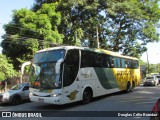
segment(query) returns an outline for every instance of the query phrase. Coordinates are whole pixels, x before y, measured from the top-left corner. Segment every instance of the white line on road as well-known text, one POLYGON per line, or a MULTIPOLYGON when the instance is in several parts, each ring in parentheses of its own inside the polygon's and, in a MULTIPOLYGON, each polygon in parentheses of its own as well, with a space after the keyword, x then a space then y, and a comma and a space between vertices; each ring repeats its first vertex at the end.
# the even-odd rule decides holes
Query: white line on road
POLYGON ((135 103, 136 104, 144 104, 151 103, 155 103, 155 101, 151 101, 145 102, 141 101, 143 102, 135 103))

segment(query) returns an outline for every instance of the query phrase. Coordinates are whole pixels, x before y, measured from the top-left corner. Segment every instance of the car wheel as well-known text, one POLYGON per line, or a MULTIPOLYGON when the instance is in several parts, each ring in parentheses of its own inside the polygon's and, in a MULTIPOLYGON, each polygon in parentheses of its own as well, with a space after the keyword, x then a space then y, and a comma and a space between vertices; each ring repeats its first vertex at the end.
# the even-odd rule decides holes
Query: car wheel
POLYGON ((21 100, 20 101, 20 97, 16 96, 12 98, 11 103, 12 105, 16 105, 20 104, 21 100))
POLYGON ((87 88, 86 88, 83 93, 83 98, 82 102, 83 104, 87 104, 91 101, 92 97, 92 93, 91 89, 87 88))

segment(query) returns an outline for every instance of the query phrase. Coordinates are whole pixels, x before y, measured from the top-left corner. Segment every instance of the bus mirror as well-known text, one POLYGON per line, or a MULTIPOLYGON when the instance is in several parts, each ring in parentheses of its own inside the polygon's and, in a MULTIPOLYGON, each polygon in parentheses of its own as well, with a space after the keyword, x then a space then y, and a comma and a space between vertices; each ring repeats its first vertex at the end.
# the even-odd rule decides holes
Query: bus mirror
POLYGON ((41 72, 41 68, 38 66, 36 66, 35 69, 35 74, 37 77, 40 73, 41 72))
POLYGON ((62 64, 66 63, 66 59, 64 59, 62 63, 62 64))

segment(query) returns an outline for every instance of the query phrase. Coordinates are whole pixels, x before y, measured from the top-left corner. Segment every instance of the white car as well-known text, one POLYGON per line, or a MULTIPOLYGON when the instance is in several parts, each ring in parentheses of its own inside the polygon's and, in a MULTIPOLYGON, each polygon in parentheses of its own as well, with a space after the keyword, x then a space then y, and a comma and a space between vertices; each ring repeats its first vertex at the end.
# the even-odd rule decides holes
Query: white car
POLYGON ((146 77, 143 83, 144 86, 149 86, 147 85, 155 86, 159 84, 158 78, 155 76, 150 76, 146 77))
POLYGON ((155 75, 158 79, 160 85, 160 75, 155 75))

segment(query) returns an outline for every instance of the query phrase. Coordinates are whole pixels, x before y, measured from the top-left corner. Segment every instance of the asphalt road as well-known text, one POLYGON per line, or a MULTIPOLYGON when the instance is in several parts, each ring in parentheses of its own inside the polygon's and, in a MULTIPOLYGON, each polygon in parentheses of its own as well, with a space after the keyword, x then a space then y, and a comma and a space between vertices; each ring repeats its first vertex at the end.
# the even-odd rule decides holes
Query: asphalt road
MULTIPOLYGON (((140 86, 136 88, 133 92, 129 93, 125 93, 121 92, 96 98, 94 98, 92 102, 88 104, 84 105, 83 105, 79 102, 60 106, 42 103, 29 102, 25 102, 22 104, 16 106, 12 106, 4 104, 0 104, 0 111, 14 111, 23 112, 27 111, 40 112, 41 114, 45 114, 49 113, 48 115, 52 116, 53 117, 49 117, 35 118, 22 118, 25 119, 29 119, 54 120, 52 119, 59 120, 68 120, 72 119, 79 120, 85 119, 86 120, 103 120, 147 120, 150 118, 148 117, 140 116, 151 111, 153 106, 157 99, 160 95, 159 90, 160 92, 160 84, 159 86, 153 87, 146 87, 140 86), (123 117, 127 115, 129 116, 127 117, 123 117), (128 117, 131 116, 132 114, 132 117, 128 117)), ((23 119, 19 117, 17 118, 12 118, 13 119, 17 120, 18 119, 23 119)), ((11 118, 4 118, 0 118, 1 120, 4 119, 8 119, 10 120, 11 118)))

